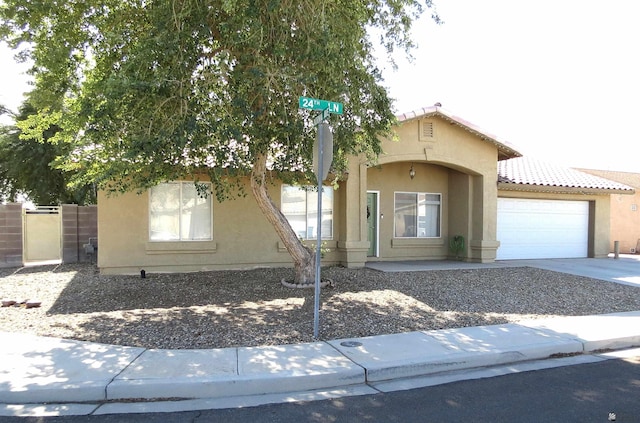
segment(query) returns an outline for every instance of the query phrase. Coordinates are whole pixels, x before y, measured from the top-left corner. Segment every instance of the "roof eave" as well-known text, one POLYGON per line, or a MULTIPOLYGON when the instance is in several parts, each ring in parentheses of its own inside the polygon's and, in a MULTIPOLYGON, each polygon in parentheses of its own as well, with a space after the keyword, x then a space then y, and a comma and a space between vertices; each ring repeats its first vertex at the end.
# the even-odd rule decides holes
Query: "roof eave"
POLYGON ((626 190, 606 188, 592 188, 578 187, 556 186, 525 184, 502 182, 497 183, 498 190, 509 191, 534 192, 546 193, 563 194, 601 195, 604 194, 609 195, 614 194, 631 195, 635 194, 635 190, 626 190))

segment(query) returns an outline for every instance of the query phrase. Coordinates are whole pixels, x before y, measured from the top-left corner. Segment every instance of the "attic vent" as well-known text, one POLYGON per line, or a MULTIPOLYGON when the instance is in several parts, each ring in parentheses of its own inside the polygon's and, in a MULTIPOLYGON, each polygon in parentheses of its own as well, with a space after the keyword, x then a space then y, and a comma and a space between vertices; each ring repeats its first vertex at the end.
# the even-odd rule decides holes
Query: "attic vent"
POLYGON ((426 141, 428 140, 433 141, 435 137, 435 126, 433 121, 422 120, 420 123, 420 132, 419 139, 422 141, 426 141))

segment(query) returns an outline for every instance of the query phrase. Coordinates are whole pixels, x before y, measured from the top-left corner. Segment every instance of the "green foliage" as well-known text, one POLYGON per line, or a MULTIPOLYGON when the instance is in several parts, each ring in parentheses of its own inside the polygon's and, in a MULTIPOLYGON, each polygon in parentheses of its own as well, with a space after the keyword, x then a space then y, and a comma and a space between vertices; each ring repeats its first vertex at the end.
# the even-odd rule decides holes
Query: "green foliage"
MULTIPOLYGON (((18 194, 23 194, 37 204, 45 205, 73 203, 81 205, 95 203, 95 191, 91 185, 78 186, 72 189, 66 187, 70 176, 54 166, 59 156, 67 156, 68 145, 57 145, 46 142, 58 132, 58 128, 54 124, 27 131, 21 130, 16 126, 0 126, 0 197, 11 201, 15 200, 18 194), (34 137, 30 137, 29 133, 35 133, 34 137)), ((36 114, 35 110, 28 102, 21 107, 19 114, 14 117, 18 125, 28 127, 36 114)), ((36 120, 38 125, 44 125, 46 120, 36 120)))
POLYGON ((334 131, 334 172, 339 178, 349 155, 362 153, 373 160, 380 152, 379 136, 388 135, 395 118, 372 56, 371 28, 375 29, 387 51, 412 48, 410 24, 432 2, 413 0, 180 0, 69 0, 62 2, 34 2, 30 0, 6 0, 0 7, 0 38, 23 50, 22 54, 33 59, 36 88, 30 98, 37 110, 20 128, 30 139, 42 141, 49 127, 59 128, 48 141, 66 146, 62 169, 72 173, 77 185, 97 184, 99 188, 120 192, 148 187, 160 182, 208 172, 219 200, 232 196, 259 156, 267 154, 270 169, 290 179, 310 180, 313 138, 312 112, 298 110, 299 95, 344 102, 344 115, 331 118, 334 131))
POLYGON ((452 252, 456 255, 456 258, 458 258, 465 248, 465 240, 464 236, 460 235, 456 235, 451 238, 449 243, 449 247, 452 252))

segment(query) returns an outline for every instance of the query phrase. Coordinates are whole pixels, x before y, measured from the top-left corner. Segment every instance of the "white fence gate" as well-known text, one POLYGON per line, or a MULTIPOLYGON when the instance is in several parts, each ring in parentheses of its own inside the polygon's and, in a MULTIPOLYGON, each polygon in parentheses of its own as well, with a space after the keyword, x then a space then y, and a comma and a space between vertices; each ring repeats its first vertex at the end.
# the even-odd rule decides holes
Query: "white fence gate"
POLYGON ((51 261, 62 260, 62 224, 60 207, 48 206, 43 206, 33 210, 23 210, 23 238, 24 242, 23 255, 23 259, 25 263, 32 262, 51 261))

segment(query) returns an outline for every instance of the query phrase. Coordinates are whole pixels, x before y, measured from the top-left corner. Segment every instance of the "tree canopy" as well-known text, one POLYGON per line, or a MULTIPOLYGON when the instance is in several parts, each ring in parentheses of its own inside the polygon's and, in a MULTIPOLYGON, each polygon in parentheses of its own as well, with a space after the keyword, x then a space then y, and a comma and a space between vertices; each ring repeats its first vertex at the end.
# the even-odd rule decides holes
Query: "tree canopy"
POLYGON ((331 122, 334 133, 334 169, 339 176, 350 154, 366 154, 373 159, 380 151, 380 136, 388 133, 396 118, 373 56, 373 43, 381 42, 389 53, 398 48, 408 51, 412 46, 410 24, 426 8, 432 8, 431 0, 220 0, 70 0, 60 1, 6 0, 0 8, 0 36, 33 59, 36 88, 31 98, 40 115, 20 125, 25 135, 37 139, 44 122, 60 128, 51 141, 71 145, 64 169, 74 171, 79 183, 95 183, 102 189, 121 192, 149 187, 159 182, 191 176, 198 178, 204 170, 211 177, 217 199, 225 199, 242 185, 240 178, 251 175, 254 195, 297 263, 294 241, 286 241, 294 232, 282 226, 282 219, 264 191, 265 172, 277 172, 283 177, 305 180, 310 177, 314 132, 309 112, 298 110, 299 95, 343 102, 344 114, 331 122))
MULTIPOLYGON (((47 142, 58 130, 54 125, 42 131, 42 141, 20 136, 22 133, 18 127, 11 125, 0 125, 0 199, 16 201, 21 194, 38 205, 48 205, 73 203, 82 205, 95 203, 95 190, 92 184, 70 187, 68 183, 71 175, 57 168, 55 164, 59 158, 67 155, 67 145, 61 144, 52 144, 47 142)), ((36 114, 35 109, 27 102, 21 106, 19 113, 14 118, 16 122, 23 122, 36 114)), ((5 109, 4 113, 11 113, 5 109)))

